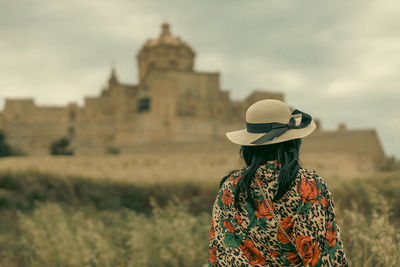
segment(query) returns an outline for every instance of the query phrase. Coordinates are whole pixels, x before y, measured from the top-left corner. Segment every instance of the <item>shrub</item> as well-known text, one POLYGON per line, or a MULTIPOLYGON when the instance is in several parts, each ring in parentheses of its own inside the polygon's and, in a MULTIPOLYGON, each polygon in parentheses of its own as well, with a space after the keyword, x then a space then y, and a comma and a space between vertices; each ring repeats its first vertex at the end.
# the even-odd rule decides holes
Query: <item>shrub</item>
POLYGON ((0 157, 13 156, 19 155, 23 155, 25 154, 21 151, 16 150, 18 149, 13 148, 6 142, 6 138, 5 134, 1 131, 0 132, 0 157))
POLYGON ((106 150, 106 154, 115 155, 121 154, 120 153, 120 149, 115 147, 109 146, 111 147, 107 147, 106 150))
POLYGON ((70 142, 68 138, 63 137, 58 140, 56 140, 50 144, 50 154, 55 155, 72 155, 74 154, 73 150, 68 146, 70 146, 70 142))
POLYGON ((390 157, 385 158, 385 160, 380 164, 379 169, 382 171, 390 171, 399 170, 400 168, 400 161, 395 158, 397 157, 392 156, 390 157))

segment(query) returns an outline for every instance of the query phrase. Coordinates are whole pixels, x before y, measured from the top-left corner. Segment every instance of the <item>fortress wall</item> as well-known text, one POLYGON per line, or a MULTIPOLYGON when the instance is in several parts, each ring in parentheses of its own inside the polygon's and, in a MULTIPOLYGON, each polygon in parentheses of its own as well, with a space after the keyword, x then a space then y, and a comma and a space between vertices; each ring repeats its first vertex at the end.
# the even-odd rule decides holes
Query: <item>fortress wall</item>
POLYGON ((201 119, 191 119, 183 118, 176 122, 175 137, 176 141, 184 141, 193 142, 197 140, 200 141, 204 141, 212 139, 217 137, 218 133, 216 123, 215 123, 201 119))
POLYGON ((224 92, 219 89, 219 73, 185 72, 169 71, 168 76, 176 82, 175 85, 178 91, 178 116, 191 116, 199 118, 218 118, 222 120, 232 120, 232 106, 229 97, 229 92, 224 92))
POLYGON ((76 146, 84 144, 102 144, 107 145, 113 142, 115 129, 113 121, 85 122, 81 122, 69 123, 61 121, 57 123, 53 122, 33 122, 29 123, 25 122, 21 123, 15 122, 4 123, 0 128, 6 135, 7 142, 13 147, 29 154, 48 154, 48 147, 52 142, 61 138, 62 137, 68 137, 72 138, 72 144, 76 146))
POLYGON ((319 152, 344 153, 356 156, 368 156, 377 164, 381 162, 384 158, 384 153, 375 130, 345 130, 343 131, 318 131, 309 136, 304 139, 303 150, 307 152, 319 152))
POLYGON ((99 118, 106 118, 113 117, 117 120, 133 120, 136 114, 138 106, 137 86, 128 85, 120 84, 112 84, 103 90, 99 98, 87 98, 87 101, 90 102, 89 106, 85 108, 85 114, 87 114, 89 118, 92 116, 97 114, 99 118), (99 111, 98 114, 95 112, 99 111))
POLYGON ((208 141, 221 139, 225 138, 225 132, 239 129, 243 127, 243 123, 232 123, 217 121, 218 120, 213 121, 201 119, 181 118, 176 124, 175 136, 177 141, 193 142, 197 140, 202 141, 208 141))
POLYGON ((214 95, 220 91, 219 78, 219 73, 214 73, 196 72, 197 82, 201 91, 202 91, 204 96, 214 95))
MULTIPOLYGON (((174 126, 176 119, 176 111, 177 91, 176 82, 174 79, 166 77, 165 75, 157 73, 151 73, 147 80, 145 85, 148 89, 143 90, 139 99, 146 97, 150 98, 149 106, 149 110, 143 110, 137 113, 136 113, 134 121, 135 131, 134 139, 129 142, 131 143, 138 143, 142 142, 146 143, 150 142, 173 141, 174 137, 173 136, 174 126)), ((130 133, 126 132, 126 134, 131 135, 130 133)))
POLYGON ((211 92, 219 92, 219 73, 192 72, 192 71, 167 70, 160 70, 158 76, 163 77, 159 74, 163 73, 165 78, 173 79, 176 83, 176 88, 178 89, 178 93, 181 94, 190 91, 195 94, 199 97, 205 97, 209 96, 211 92))
MULTIPOLYGON (((134 123, 134 130, 133 128, 134 138, 131 144, 138 144, 148 142, 148 129, 152 129, 152 121, 154 117, 152 114, 148 113, 140 113, 142 114, 138 114, 137 118, 134 123)), ((126 143, 122 141, 121 141, 117 141, 117 144, 126 143)))
POLYGON ((25 122, 9 122, 4 124, 0 127, 7 133, 7 136, 32 136, 39 135, 43 136, 50 135, 50 136, 57 135, 61 135, 65 133, 69 125, 65 123, 43 122, 40 123, 36 122, 29 123, 25 122))
MULTIPOLYGON (((176 100, 177 116, 184 116, 202 118, 217 118, 225 120, 232 120, 232 106, 229 97, 229 93, 220 91, 219 86, 219 73, 204 73, 181 71, 172 71, 156 70, 149 74, 146 81, 147 86, 152 92, 154 85, 153 86, 154 81, 158 81, 160 84, 169 82, 174 84, 170 86, 176 88, 178 96, 176 100)), ((166 85, 160 85, 160 87, 166 87, 166 85)))
POLYGON ((3 121, 21 121, 19 122, 32 120, 34 116, 35 111, 36 107, 34 103, 33 98, 23 98, 9 99, 5 98, 5 104, 3 112, 3 121))
POLYGON ((95 98, 89 97, 85 97, 84 112, 84 118, 86 119, 95 120, 99 120, 112 117, 115 113, 115 109, 118 108, 118 102, 115 98, 111 97, 101 97, 95 98))
POLYGON ((171 123, 161 119, 159 115, 149 112, 139 114, 132 127, 132 133, 128 127, 123 131, 115 134, 119 136, 118 144, 121 145, 139 144, 142 143, 173 142, 174 139, 172 126, 171 123), (125 137, 121 136, 125 135, 125 137))
POLYGON ((49 121, 58 122, 62 121, 64 122, 68 120, 68 108, 64 107, 48 106, 36 106, 32 98, 22 99, 6 99, 6 102, 3 113, 4 114, 3 119, 4 122, 28 122, 26 123, 35 122, 51 122, 49 121))
POLYGON ((69 113, 68 108, 60 107, 38 107, 34 110, 34 117, 27 122, 30 122, 34 121, 37 122, 67 122, 69 118, 69 113))
POLYGON ((28 154, 47 154, 50 143, 56 139, 60 138, 62 136, 66 136, 67 130, 67 125, 60 123, 57 124, 53 123, 23 123, 12 122, 2 125, 1 129, 5 132, 7 141, 11 146, 28 154))
POLYGON ((2 121, 5 123, 10 122, 23 122, 30 123, 35 122, 39 123, 54 122, 58 123, 62 122, 65 123, 71 120, 71 113, 72 111, 75 118, 79 118, 81 113, 82 109, 78 107, 75 103, 71 103, 67 106, 64 107, 60 106, 36 106, 33 101, 23 100, 17 100, 8 100, 7 105, 4 110, 5 117, 2 121))
POLYGON ((87 143, 88 144, 103 144, 108 145, 112 143, 114 139, 115 131, 115 122, 112 120, 101 120, 103 121, 87 122, 77 122, 73 124, 69 124, 69 127, 74 127, 75 133, 73 140, 74 144, 79 145, 87 143))
MULTIPOLYGON (((140 136, 137 131, 138 131, 138 129, 136 121, 132 121, 130 122, 126 121, 118 124, 115 130, 112 134, 113 135, 112 142, 109 146, 123 146, 128 144, 132 145, 138 142, 138 136, 140 136)), ((141 135, 143 138, 143 134, 141 135)))
MULTIPOLYGON (((48 154, 50 143, 66 134, 68 127, 75 126, 76 130, 72 145, 76 155, 101 155, 106 153, 108 146, 118 147, 122 153, 155 153, 159 152, 178 153, 187 152, 224 153, 229 157, 239 157, 238 153, 240 146, 229 142, 225 137, 225 132, 240 129, 245 126, 241 123, 223 123, 215 121, 197 119, 181 119, 175 122, 174 134, 174 140, 156 139, 157 135, 161 133, 156 114, 147 113, 141 115, 142 119, 131 123, 125 122, 119 125, 112 121, 62 123, 56 124, 52 123, 32 124, 19 123, 9 124, 5 129, 15 134, 7 137, 8 141, 13 145, 17 146, 27 153, 33 155, 41 155, 48 154), (142 139, 138 138, 140 130, 142 139), (148 134, 157 131, 156 135, 148 134)), ((302 153, 300 157, 304 167, 317 170, 322 175, 331 177, 340 176, 359 176, 365 173, 374 172, 376 164, 374 160, 380 156, 380 146, 374 130, 356 130, 355 131, 315 133, 303 140, 302 153)))
POLYGON ((149 81, 148 85, 152 87, 148 90, 147 94, 150 98, 150 113, 155 114, 161 121, 165 122, 166 120, 170 122, 175 117, 176 109, 176 105, 178 90, 177 83, 175 79, 170 77, 162 76, 157 76, 149 81))

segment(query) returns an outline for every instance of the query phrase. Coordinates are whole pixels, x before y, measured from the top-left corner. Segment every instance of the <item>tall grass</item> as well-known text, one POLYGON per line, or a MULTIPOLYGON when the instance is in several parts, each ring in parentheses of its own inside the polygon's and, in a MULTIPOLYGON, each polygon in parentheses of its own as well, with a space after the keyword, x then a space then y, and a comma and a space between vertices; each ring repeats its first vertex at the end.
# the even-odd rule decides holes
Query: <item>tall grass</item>
POLYGON ((208 213, 203 213, 196 216, 188 212, 188 206, 176 199, 168 204, 164 209, 160 208, 153 202, 154 207, 152 217, 148 218, 140 216, 131 222, 132 226, 132 230, 129 243, 131 252, 134 258, 128 266, 201 266, 208 260, 208 236, 210 217, 208 213))
POLYGON ((368 206, 370 206, 370 210, 361 209, 358 203, 354 200, 349 208, 343 209, 340 219, 346 252, 349 260, 352 266, 400 266, 400 233, 398 224, 390 223, 389 217, 392 215, 392 211, 387 200, 373 187, 369 187, 366 197, 368 206))
MULTIPOLYGON (((133 185, 113 183, 97 183, 83 178, 67 179, 40 173, 8 173, 0 173, 0 205, 0 235, 0 266, 201 266, 207 262, 210 213, 217 186, 207 187, 193 183, 171 182, 153 187, 138 187, 133 185), (131 202, 146 202, 145 207, 131 202)), ((400 175, 391 173, 360 180, 354 180, 335 184, 332 189, 346 253, 352 266, 400 266, 400 236, 397 204, 400 193, 400 175)))
MULTIPOLYGON (((207 247, 210 215, 206 212, 195 216, 188 211, 188 205, 178 200, 172 200, 162 209, 154 203, 152 214, 148 216, 126 209, 119 211, 108 211, 96 212, 94 208, 87 207, 82 210, 76 210, 63 207, 59 204, 49 203, 40 204, 34 211, 26 213, 17 212, 15 223, 16 230, 13 235, 0 235, 1 255, 2 266, 29 266, 200 266, 207 262, 207 247)), ((388 222, 388 211, 381 196, 376 195, 373 201, 379 200, 380 205, 371 211, 371 217, 358 211, 355 205, 350 209, 343 209, 342 214, 339 218, 345 250, 351 266, 399 266, 400 245, 399 244, 400 232, 398 228, 388 222)))
POLYGON ((40 204, 31 214, 25 214, 18 212, 18 229, 20 233, 19 246, 21 250, 20 255, 15 256, 21 257, 23 262, 28 266, 108 266, 117 265, 118 261, 118 254, 120 251, 107 236, 107 230, 103 222, 85 215, 83 211, 72 212, 68 212, 62 209, 58 204, 50 203, 40 204))
POLYGON ((175 199, 169 202, 165 208, 160 207, 152 201, 153 210, 150 216, 126 209, 119 211, 106 211, 98 212, 92 207, 86 207, 81 210, 72 209, 55 203, 41 203, 31 212, 24 213, 17 211, 14 223, 15 228, 13 234, 6 234, 0 235, 0 244, 2 248, 0 261, 3 266, 63 266, 201 266, 207 261, 208 251, 208 235, 210 215, 206 213, 195 215, 188 212, 188 204, 175 199))

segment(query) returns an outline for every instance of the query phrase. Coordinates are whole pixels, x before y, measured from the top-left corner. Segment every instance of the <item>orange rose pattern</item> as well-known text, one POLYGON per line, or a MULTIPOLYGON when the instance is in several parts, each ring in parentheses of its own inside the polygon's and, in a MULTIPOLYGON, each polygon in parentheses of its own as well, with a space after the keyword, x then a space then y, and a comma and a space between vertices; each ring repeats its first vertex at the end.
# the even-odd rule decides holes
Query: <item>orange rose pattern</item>
POLYGON ((209 251, 209 262, 214 263, 218 262, 217 261, 217 249, 216 247, 212 247, 209 251))
POLYGON ((335 245, 336 244, 336 240, 337 236, 336 235, 336 231, 333 226, 332 223, 328 222, 327 227, 326 235, 326 239, 328 243, 329 247, 331 247, 335 245))
POLYGON ((223 193, 221 201, 227 205, 231 204, 233 199, 232 194, 230 190, 227 189, 223 191, 223 193))
POLYGON ((278 252, 276 251, 270 251, 271 258, 274 258, 278 256, 278 252))
POLYGON ((320 253, 319 247, 317 242, 314 244, 309 236, 298 236, 296 239, 296 246, 297 250, 302 257, 303 259, 303 263, 306 265, 316 265, 318 261, 320 253))
POLYGON ((236 213, 235 215, 237 223, 240 225, 243 223, 243 219, 236 213))
POLYGON ((317 197, 321 192, 317 185, 315 181, 310 180, 306 179, 301 179, 301 183, 298 186, 298 190, 302 197, 302 201, 305 203, 309 202, 314 203, 318 203, 317 197))
MULTIPOLYGON (((254 211, 255 216, 259 217, 260 218, 265 217, 269 219, 273 218, 273 216, 265 200, 257 200, 255 203, 255 213, 254 211)), ((266 200, 268 201, 272 209, 274 209, 274 205, 270 199, 266 200)))
POLYGON ((289 262, 295 264, 301 261, 301 259, 297 253, 298 252, 288 252, 287 254, 287 258, 289 262))
POLYGON ((215 234, 214 220, 215 219, 211 218, 211 224, 210 235, 210 239, 212 239, 213 238, 215 234))
POLYGON ((281 165, 282 164, 277 162, 279 161, 274 161, 273 163, 274 167, 277 167, 281 165))
POLYGON ((322 205, 326 208, 327 208, 329 203, 327 199, 325 198, 321 198, 320 202, 321 202, 322 205))
POLYGON ((243 252, 249 261, 250 264, 253 265, 263 265, 265 264, 265 260, 262 255, 260 251, 256 248, 254 243, 250 240, 245 240, 241 245, 240 243, 240 248, 243 252))
POLYGON ((234 229, 232 224, 231 223, 231 222, 225 220, 223 223, 223 225, 229 232, 234 233, 234 229))
POLYGON ((240 170, 233 173, 222 185, 217 198, 214 204, 211 223, 209 247, 209 266, 255 266, 283 266, 298 265, 303 261, 303 265, 314 266, 348 266, 344 251, 339 229, 336 218, 332 197, 323 179, 315 173, 300 167, 299 172, 294 184, 279 202, 271 201, 272 197, 266 199, 255 179, 262 181, 261 186, 267 194, 275 194, 277 187, 276 181, 281 165, 274 162, 267 162, 258 169, 255 177, 250 184, 250 188, 255 200, 253 205, 246 200, 241 193, 238 197, 239 210, 233 203, 233 195, 242 176, 240 170), (294 246, 276 223, 271 212, 268 208, 268 202, 274 211, 279 214, 281 226, 295 242, 294 246), (317 231, 313 229, 323 229, 327 231, 317 231))
MULTIPOLYGON (((291 218, 287 217, 281 221, 281 225, 282 227, 289 236, 290 237, 292 238, 293 236, 293 221, 291 218)), ((282 228, 278 228, 278 238, 282 244, 289 244, 290 242, 286 236, 281 229, 282 228)))
POLYGON ((236 177, 233 183, 234 186, 238 186, 237 185, 242 176, 237 176, 239 177, 236 177))

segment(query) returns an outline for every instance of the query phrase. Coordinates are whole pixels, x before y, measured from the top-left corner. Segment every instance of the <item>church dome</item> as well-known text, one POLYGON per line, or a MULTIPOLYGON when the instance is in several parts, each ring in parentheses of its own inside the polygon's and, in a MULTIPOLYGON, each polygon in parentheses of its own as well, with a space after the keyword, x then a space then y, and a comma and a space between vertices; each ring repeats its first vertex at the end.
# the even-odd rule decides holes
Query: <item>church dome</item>
POLYGON ((179 47, 184 47, 188 49, 194 54, 194 52, 190 46, 185 41, 181 40, 179 36, 175 36, 171 34, 170 28, 170 24, 166 22, 161 25, 161 32, 159 36, 159 37, 152 39, 148 39, 142 47, 142 51, 144 49, 149 49, 154 48, 158 46, 167 45, 179 47))
POLYGON ((169 24, 164 22, 161 26, 161 34, 156 38, 147 40, 142 47, 137 55, 139 74, 139 79, 141 82, 152 69, 174 70, 187 71, 192 71, 193 69, 195 53, 191 47, 177 36, 172 35, 169 24))

